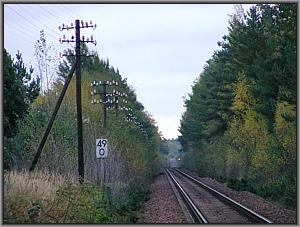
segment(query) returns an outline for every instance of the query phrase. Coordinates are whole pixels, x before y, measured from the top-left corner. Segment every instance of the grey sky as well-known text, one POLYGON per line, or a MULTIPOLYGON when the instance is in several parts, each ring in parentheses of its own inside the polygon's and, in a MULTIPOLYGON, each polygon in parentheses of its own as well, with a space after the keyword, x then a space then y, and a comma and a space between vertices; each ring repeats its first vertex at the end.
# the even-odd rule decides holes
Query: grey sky
MULTIPOLYGON (((191 91, 191 86, 202 70, 205 63, 218 48, 217 41, 221 41, 223 35, 228 34, 227 30, 229 15, 234 12, 233 4, 71 4, 4 4, 4 46, 13 57, 19 49, 23 54, 25 63, 35 65, 34 52, 34 45, 39 36, 40 29, 45 29, 47 39, 59 52, 72 46, 65 44, 59 44, 58 39, 63 35, 72 35, 75 31, 60 32, 57 27, 63 23, 69 24, 76 19, 91 20, 98 25, 97 30, 89 29, 82 29, 82 33, 88 35, 93 34, 99 46, 88 45, 90 49, 96 50, 102 58, 109 58, 111 65, 119 69, 121 75, 127 78, 129 83, 136 91, 138 99, 153 116, 165 138, 176 138, 179 134, 178 129, 180 122, 181 115, 184 111, 182 96, 187 96, 191 91)), ((249 8, 249 5, 244 5, 244 8, 249 8)))

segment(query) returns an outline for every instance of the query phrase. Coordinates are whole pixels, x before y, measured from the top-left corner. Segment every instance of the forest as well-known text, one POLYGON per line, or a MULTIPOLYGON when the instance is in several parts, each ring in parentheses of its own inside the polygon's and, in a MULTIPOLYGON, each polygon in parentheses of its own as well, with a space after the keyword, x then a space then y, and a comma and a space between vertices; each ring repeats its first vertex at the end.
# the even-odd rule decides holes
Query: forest
POLYGON ((75 74, 68 88, 40 158, 34 171, 28 171, 67 77, 75 60, 70 49, 66 50, 64 60, 56 59, 43 30, 35 46, 36 67, 26 68, 21 53, 9 53, 3 50, 3 194, 3 224, 27 223, 66 223, 70 224, 101 223, 135 223, 141 215, 140 211, 144 203, 150 197, 150 186, 155 176, 161 174, 163 166, 175 164, 204 177, 211 177, 236 190, 249 191, 293 209, 297 207, 297 37, 297 3, 259 4, 244 13, 241 5, 229 19, 228 32, 218 43, 219 48, 206 63, 202 71, 192 85, 192 92, 183 100, 186 109, 182 116, 179 129, 181 136, 176 140, 167 140, 163 138, 152 116, 137 99, 137 94, 120 72, 109 63, 109 59, 102 59, 96 51, 90 51, 86 45, 81 45, 81 58, 84 168, 85 181, 81 186, 78 182, 78 172, 76 96, 75 74), (107 93, 125 93, 125 97, 119 97, 118 108, 115 104, 107 110, 107 125, 103 121, 103 105, 95 100, 100 100, 101 87, 93 88, 93 81, 115 81, 119 86, 107 86, 107 93), (96 147, 95 140, 105 136, 109 141, 109 150, 108 157, 104 159, 96 159, 95 151, 96 147))
MULTIPOLYGON (((92 51, 93 57, 85 57, 91 52, 84 43, 81 48, 82 80, 82 94, 85 182, 81 187, 78 183, 77 132, 75 93, 75 74, 72 79, 34 172, 27 172, 30 166, 71 66, 75 61, 70 49, 64 52, 67 56, 65 60, 59 62, 56 80, 51 81, 49 75, 45 78, 45 59, 42 51, 50 50, 45 36, 42 31, 36 46, 36 54, 39 64, 40 75, 37 79, 33 78, 33 68, 27 69, 24 65, 21 53, 17 53, 16 60, 4 50, 4 172, 4 223, 133 223, 138 217, 140 208, 144 201, 149 195, 149 187, 154 175, 158 173, 164 160, 160 152, 161 136, 154 120, 150 114, 144 110, 144 106, 138 101, 136 93, 127 83, 127 79, 122 77, 117 69, 110 65, 108 60, 100 59, 96 51, 92 51), (98 100, 102 97, 93 93, 94 89, 100 89, 91 86, 92 81, 116 81, 118 86, 107 86, 107 93, 119 92, 127 95, 119 99, 119 109, 113 108, 107 109, 107 125, 103 126, 103 111, 102 104, 93 101, 98 100), (106 159, 96 159, 95 151, 96 147, 95 140, 104 136, 109 139, 109 153, 106 159), (141 125, 136 125, 127 116, 131 116, 141 125)), ((47 71, 50 75, 50 66, 47 71)))
POLYGON ((231 17, 229 21, 228 32, 218 44, 220 48, 207 62, 203 70, 192 86, 192 91, 184 101, 186 109, 181 119, 180 130, 181 134, 180 139, 185 153, 184 158, 184 167, 196 172, 202 176, 209 176, 225 183, 232 188, 249 191, 285 205, 286 206, 295 208, 297 204, 297 143, 296 139, 297 119, 297 11, 297 4, 259 4, 250 8, 248 12, 244 14, 241 7, 231 17))

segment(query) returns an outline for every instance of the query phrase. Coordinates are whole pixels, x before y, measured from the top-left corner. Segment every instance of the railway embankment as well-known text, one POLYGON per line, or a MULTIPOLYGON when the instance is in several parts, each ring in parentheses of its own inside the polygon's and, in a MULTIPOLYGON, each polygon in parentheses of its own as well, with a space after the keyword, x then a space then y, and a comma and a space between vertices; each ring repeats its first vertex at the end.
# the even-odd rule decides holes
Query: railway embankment
POLYGON ((165 174, 160 174, 162 175, 157 176, 154 182, 151 186, 152 193, 149 200, 145 204, 143 208, 143 213, 142 217, 138 221, 138 223, 147 224, 151 223, 152 224, 168 224, 166 223, 173 224, 177 223, 179 224, 188 223, 183 212, 179 203, 165 174))
MULTIPOLYGON (((138 221, 138 223, 153 223, 157 224, 170 223, 176 224, 177 223, 192 223, 191 219, 187 218, 186 211, 182 205, 182 203, 174 190, 168 178, 165 174, 157 176, 154 182, 151 186, 151 190, 152 192, 149 200, 145 204, 143 208, 143 215, 138 221)), ((288 209, 278 204, 274 203, 252 193, 245 191, 236 191, 217 181, 211 178, 205 177, 199 177, 194 174, 191 175, 205 184, 250 209, 265 217, 275 224, 297 224, 297 214, 295 210, 288 209)))

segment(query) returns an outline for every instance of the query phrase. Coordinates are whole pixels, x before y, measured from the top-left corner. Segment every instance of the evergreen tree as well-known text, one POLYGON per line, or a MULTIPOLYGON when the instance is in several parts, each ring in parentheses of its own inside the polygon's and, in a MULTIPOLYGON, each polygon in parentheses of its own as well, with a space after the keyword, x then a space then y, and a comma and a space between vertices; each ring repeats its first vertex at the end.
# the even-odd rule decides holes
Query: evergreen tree
POLYGON ((250 9, 244 16, 240 6, 236 14, 231 17, 229 24, 229 34, 224 36, 222 42, 217 43, 222 49, 216 52, 207 64, 192 88, 192 93, 185 102, 186 110, 182 117, 180 129, 181 135, 180 140, 186 152, 185 162, 187 167, 213 177, 240 178, 246 179, 250 185, 252 190, 262 195, 292 206, 296 205, 296 139, 296 117, 297 83, 297 57, 296 53, 297 47, 296 32, 297 4, 258 4, 250 9))
POLYGON ((33 68, 30 68, 29 73, 23 63, 22 54, 18 52, 16 55, 16 62, 14 62, 10 56, 4 48, 3 63, 3 75, 4 91, 3 93, 4 97, 3 101, 4 105, 4 137, 12 137, 16 134, 17 130, 17 122, 22 119, 27 112, 30 105, 37 96, 38 96, 40 88, 39 87, 39 81, 32 79, 33 68))

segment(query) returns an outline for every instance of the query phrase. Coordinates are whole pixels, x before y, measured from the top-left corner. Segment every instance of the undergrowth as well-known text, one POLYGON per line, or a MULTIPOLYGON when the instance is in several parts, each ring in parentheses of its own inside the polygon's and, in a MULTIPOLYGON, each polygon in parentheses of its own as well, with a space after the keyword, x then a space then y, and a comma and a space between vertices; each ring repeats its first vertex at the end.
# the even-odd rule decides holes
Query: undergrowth
POLYGON ((103 224, 114 223, 133 223, 138 219, 141 206, 147 198, 150 191, 147 183, 139 180, 135 180, 130 183, 126 193, 125 200, 119 201, 113 198, 111 188, 107 186, 99 186, 89 183, 85 183, 82 185, 78 185, 74 178, 64 176, 54 175, 44 172, 37 172, 33 173, 23 172, 6 172, 4 175, 4 201, 3 224, 30 224, 37 223, 44 224, 49 223, 58 224, 95 224, 99 223, 103 224))

